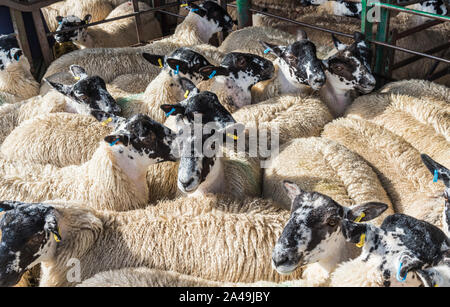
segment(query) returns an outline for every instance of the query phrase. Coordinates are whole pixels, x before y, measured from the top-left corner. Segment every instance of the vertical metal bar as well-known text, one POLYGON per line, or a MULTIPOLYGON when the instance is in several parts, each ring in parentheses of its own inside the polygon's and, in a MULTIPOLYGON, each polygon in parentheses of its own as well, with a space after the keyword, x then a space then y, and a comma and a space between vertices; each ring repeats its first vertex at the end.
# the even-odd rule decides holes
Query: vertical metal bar
MULTIPOLYGON (((143 42, 141 38, 143 37, 142 26, 141 15, 136 15, 135 18, 136 30, 137 38, 137 42, 138 44, 143 42)), ((133 8, 134 12, 139 12, 139 7, 138 0, 132 0, 133 8)))
MULTIPOLYGON (((361 24, 361 31, 365 36, 367 41, 372 39, 372 27, 373 27, 372 23, 368 21, 367 14, 369 9, 367 1, 369 0, 362 0, 362 5, 361 24)), ((369 45, 371 44, 369 43, 368 43, 369 45)))
MULTIPOLYGON (((380 17, 381 20, 378 24, 377 31, 376 40, 380 42, 387 42, 389 30, 390 13, 388 9, 384 8, 381 8, 380 17)), ((377 46, 376 49, 375 65, 374 72, 377 74, 385 76, 387 69, 387 63, 385 55, 386 51, 384 46, 377 46)), ((393 0, 388 0, 386 1, 390 2, 393 0)))
POLYGON ((27 59, 30 64, 31 69, 31 73, 34 75, 36 71, 34 65, 31 51, 29 43, 23 18, 22 12, 19 11, 12 8, 10 8, 10 13, 15 33, 17 34, 17 39, 22 50, 27 59))
MULTIPOLYGON (((392 78, 394 61, 395 61, 395 52, 396 50, 392 48, 388 49, 389 56, 388 61, 388 68, 386 72, 386 76, 389 78, 392 78)), ((396 45, 398 37, 398 30, 393 28, 392 33, 390 40, 390 44, 395 45, 396 45)))
POLYGON ((237 6, 238 22, 238 28, 241 29, 245 27, 252 26, 252 18, 250 10, 251 4, 251 0, 237 0, 236 2, 237 6))
POLYGON ((48 67, 53 60, 53 55, 49 46, 44 26, 42 21, 40 9, 39 9, 32 11, 32 15, 36 30, 44 61, 46 67, 48 67))
MULTIPOLYGON (((160 20, 162 33, 164 37, 165 36, 169 34, 169 29, 168 25, 167 18, 166 14, 160 14, 158 13, 160 20)), ((158 7, 166 4, 166 1, 164 0, 153 0, 153 7, 158 7)))
MULTIPOLYGON (((224 41, 228 34, 226 30, 225 30, 220 33, 218 33, 219 45, 224 41)), ((218 2, 226 11, 227 9, 227 0, 219 0, 218 2)))

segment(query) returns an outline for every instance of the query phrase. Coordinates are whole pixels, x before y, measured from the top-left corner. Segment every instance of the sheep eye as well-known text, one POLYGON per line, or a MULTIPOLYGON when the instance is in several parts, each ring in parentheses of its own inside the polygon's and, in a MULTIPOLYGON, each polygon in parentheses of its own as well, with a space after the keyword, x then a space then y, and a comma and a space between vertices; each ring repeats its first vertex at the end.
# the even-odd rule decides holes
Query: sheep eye
POLYGON ((337 225, 337 220, 333 218, 327 220, 327 224, 332 227, 333 227, 337 225))

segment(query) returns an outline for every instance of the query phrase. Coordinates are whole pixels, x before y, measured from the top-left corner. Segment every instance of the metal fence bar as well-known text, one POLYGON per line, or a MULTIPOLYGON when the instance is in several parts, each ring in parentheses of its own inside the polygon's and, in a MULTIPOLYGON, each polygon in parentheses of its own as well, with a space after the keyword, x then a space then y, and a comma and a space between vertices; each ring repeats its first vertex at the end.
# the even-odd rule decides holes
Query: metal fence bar
POLYGON ((431 20, 433 21, 428 21, 422 24, 409 29, 402 32, 398 33, 398 39, 400 39, 410 35, 414 34, 419 31, 424 30, 433 26, 443 23, 443 21, 437 20, 431 20))
POLYGON ((238 29, 241 29, 245 27, 252 26, 252 15, 250 14, 251 0, 237 0, 236 2, 237 6, 238 22, 238 29))
POLYGON ((8 0, 2 0, 2 5, 24 12, 32 12, 39 9, 43 7, 45 7, 54 3, 62 1, 63 0, 49 0, 36 2, 29 4, 23 3, 23 4, 8 0))
MULTIPOLYGON (((250 9, 251 12, 260 14, 275 18, 295 24, 317 30, 334 34, 340 36, 348 37, 349 38, 353 38, 353 34, 343 33, 345 32, 336 31, 305 23, 279 16, 267 12, 259 11, 261 10, 250 9)), ((395 49, 404 52, 416 55, 418 55, 450 64, 450 60, 445 59, 437 57, 420 52, 411 50, 393 45, 386 43, 374 40, 367 40, 371 43, 395 49)), ((228 6, 236 8, 236 5, 228 4, 228 6)))
MULTIPOLYGON (((143 37, 142 28, 142 24, 141 15, 136 15, 135 18, 136 30, 137 38, 137 42, 140 43, 142 42, 141 38, 143 37)), ((133 11, 136 13, 140 12, 139 11, 139 7, 138 0, 132 0, 133 7, 133 11)))
MULTIPOLYGON (((392 66, 392 70, 395 70, 421 59, 421 56, 417 55, 410 57, 397 63, 392 66)), ((428 53, 432 54, 448 48, 450 47, 450 42, 446 43, 446 44, 439 46, 433 48, 425 51, 427 53, 428 53)), ((450 61, 447 62, 450 63, 450 61)))

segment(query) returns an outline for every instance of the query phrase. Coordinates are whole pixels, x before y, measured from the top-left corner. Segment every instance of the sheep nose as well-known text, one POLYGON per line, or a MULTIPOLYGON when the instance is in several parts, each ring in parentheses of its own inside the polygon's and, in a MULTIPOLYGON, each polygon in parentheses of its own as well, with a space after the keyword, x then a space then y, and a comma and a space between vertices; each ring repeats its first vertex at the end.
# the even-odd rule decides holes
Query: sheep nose
POLYGON ((279 257, 272 257, 273 265, 276 267, 278 267, 284 264, 288 261, 288 257, 286 256, 281 256, 279 257))
POLYGON ((191 178, 186 182, 180 181, 181 184, 185 190, 188 190, 188 187, 193 183, 194 179, 195 178, 191 178))

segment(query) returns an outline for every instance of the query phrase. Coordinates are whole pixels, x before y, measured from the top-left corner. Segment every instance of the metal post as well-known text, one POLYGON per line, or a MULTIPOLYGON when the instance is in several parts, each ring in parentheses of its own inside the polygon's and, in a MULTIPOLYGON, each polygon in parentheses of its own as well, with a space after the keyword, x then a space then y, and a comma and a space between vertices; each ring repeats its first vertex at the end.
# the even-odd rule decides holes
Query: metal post
POLYGON ((44 61, 46 67, 48 67, 53 60, 53 55, 49 46, 45 29, 42 21, 40 9, 39 9, 32 11, 32 15, 36 30, 36 31, 41 49, 42 54, 44 61))
POLYGON ((361 23, 361 33, 363 33, 364 34, 367 41, 368 41, 372 39, 372 30, 373 26, 371 22, 369 22, 367 17, 368 9, 369 9, 367 3, 368 0, 362 0, 362 4, 361 23))
MULTIPOLYGON (((144 42, 140 39, 143 37, 142 29, 142 26, 141 15, 135 15, 136 32, 137 36, 137 44, 142 43, 144 42)), ((132 0, 133 7, 134 13, 139 12, 139 5, 137 0, 132 0)))
POLYGON ((34 65, 31 51, 29 43, 23 18, 22 12, 19 11, 12 8, 10 8, 10 13, 15 33, 17 34, 17 38, 19 45, 27 59, 30 64, 32 74, 34 75, 36 71, 34 65))
MULTIPOLYGON (((380 22, 378 23, 376 39, 378 42, 382 42, 386 43, 388 40, 389 27, 390 17, 390 13, 388 9, 381 7, 380 18, 380 22)), ((385 55, 386 54, 384 46, 376 46, 375 55, 376 53, 374 71, 376 74, 386 76, 387 67, 387 63, 385 55)), ((390 2, 393 0, 388 0, 386 1, 390 2)))
POLYGON ((238 28, 241 29, 245 27, 252 26, 252 18, 250 10, 251 4, 251 0, 237 0, 236 2, 237 6, 238 22, 238 28))

